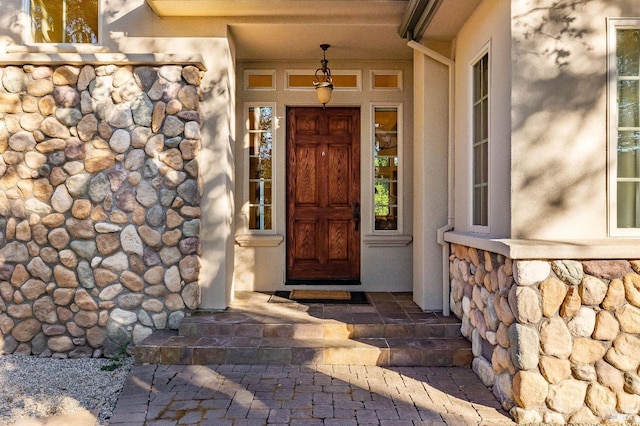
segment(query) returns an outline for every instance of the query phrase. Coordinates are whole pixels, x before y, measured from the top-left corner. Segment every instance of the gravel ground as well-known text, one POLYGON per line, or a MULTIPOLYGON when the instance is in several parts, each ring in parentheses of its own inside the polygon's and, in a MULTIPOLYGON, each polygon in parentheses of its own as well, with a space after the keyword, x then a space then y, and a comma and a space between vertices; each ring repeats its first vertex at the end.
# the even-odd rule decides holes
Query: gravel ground
POLYGON ((116 361, 103 358, 63 359, 41 358, 28 356, 0 355, 0 425, 17 425, 29 418, 51 416, 86 410, 99 413, 97 425, 107 425, 127 376, 133 362, 133 358, 127 358, 122 361, 122 365, 111 371, 102 370, 102 366, 114 366, 116 361))

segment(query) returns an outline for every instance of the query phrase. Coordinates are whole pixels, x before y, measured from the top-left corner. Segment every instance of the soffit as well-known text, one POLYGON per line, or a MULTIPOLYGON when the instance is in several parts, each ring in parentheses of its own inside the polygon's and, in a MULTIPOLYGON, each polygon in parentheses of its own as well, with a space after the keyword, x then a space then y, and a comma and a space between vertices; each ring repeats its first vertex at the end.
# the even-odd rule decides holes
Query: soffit
POLYGON ((182 17, 191 16, 225 18, 236 47, 236 59, 241 60, 320 60, 322 55, 319 45, 324 43, 332 45, 327 52, 327 60, 411 60, 412 51, 398 34, 397 29, 409 0, 261 0, 146 0, 149 5, 160 17, 182 17))
POLYGON ((442 0, 439 4, 422 35, 421 40, 436 41, 449 41, 453 40, 466 21, 481 2, 483 0, 442 0))
POLYGON ((321 16, 326 17, 352 15, 350 16, 359 16, 364 14, 373 15, 383 15, 396 12, 400 8, 403 12, 408 0, 258 0, 146 0, 152 9, 161 17, 176 16, 234 16, 238 17, 259 16, 271 17, 280 16, 321 16))

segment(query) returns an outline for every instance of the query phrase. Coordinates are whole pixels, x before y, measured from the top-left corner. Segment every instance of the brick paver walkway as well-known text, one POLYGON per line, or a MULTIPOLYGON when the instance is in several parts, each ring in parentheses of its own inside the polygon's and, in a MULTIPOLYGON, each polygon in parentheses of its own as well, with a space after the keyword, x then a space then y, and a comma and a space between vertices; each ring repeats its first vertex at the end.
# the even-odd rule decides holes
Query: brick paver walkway
POLYGON ((337 365, 332 366, 284 365, 241 365, 169 366, 152 364, 134 366, 120 396, 110 426, 145 425, 151 426, 168 425, 327 425, 343 426, 372 424, 380 425, 514 425, 492 394, 468 368, 424 367, 384 367, 337 365))

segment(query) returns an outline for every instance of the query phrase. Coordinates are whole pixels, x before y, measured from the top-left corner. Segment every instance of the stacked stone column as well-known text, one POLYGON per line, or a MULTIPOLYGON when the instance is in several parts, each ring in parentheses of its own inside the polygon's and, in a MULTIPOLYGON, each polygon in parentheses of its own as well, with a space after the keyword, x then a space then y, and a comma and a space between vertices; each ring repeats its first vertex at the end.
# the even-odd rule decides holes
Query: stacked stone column
POLYGON ((9 66, 0 69, 0 309, 0 352, 62 357, 110 356, 131 343, 137 343, 157 329, 176 328, 186 311, 199 305, 200 187, 197 157, 201 142, 200 69, 195 66, 152 64, 138 66, 106 64, 77 66, 52 64, 9 66))
POLYGON ((474 356, 473 368, 519 423, 588 424, 640 422, 640 292, 640 262, 632 260, 601 261, 549 260, 514 261, 497 254, 453 244, 451 262, 451 304, 453 312, 463 320, 463 334, 472 341, 474 356))

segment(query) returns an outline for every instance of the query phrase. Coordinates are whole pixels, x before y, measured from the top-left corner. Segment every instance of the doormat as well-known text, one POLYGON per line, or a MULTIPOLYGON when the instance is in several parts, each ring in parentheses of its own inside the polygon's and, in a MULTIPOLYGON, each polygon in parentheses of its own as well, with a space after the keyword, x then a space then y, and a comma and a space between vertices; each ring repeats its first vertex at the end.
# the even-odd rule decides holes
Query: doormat
POLYGON ((343 300, 351 300, 351 295, 350 291, 336 291, 314 290, 292 290, 289 296, 290 299, 295 300, 307 300, 320 299, 343 300))
POLYGON ((369 304, 365 292, 355 291, 350 291, 310 290, 293 290, 291 291, 275 291, 274 296, 281 298, 287 299, 301 303, 313 303, 336 304, 369 304))

